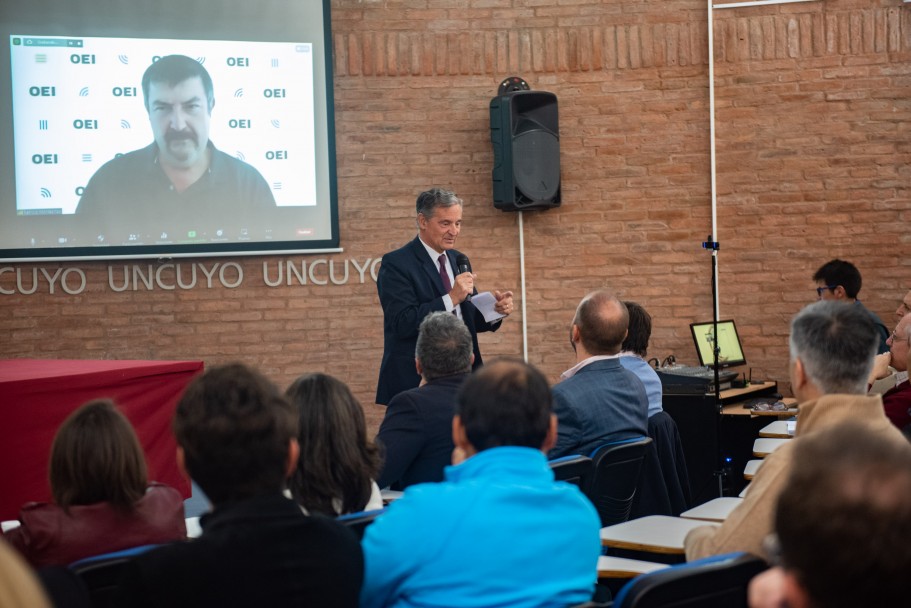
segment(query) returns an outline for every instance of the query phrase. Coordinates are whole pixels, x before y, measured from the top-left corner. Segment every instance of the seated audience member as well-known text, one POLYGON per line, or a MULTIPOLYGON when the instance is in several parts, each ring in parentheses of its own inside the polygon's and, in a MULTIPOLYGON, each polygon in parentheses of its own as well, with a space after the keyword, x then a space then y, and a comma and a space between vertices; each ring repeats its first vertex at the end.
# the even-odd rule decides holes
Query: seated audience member
POLYGON ((897 309, 895 313, 897 320, 908 314, 911 313, 911 290, 909 290, 903 298, 897 309))
POLYGON ((363 560, 355 535, 335 520, 319 516, 306 516, 295 502, 282 494, 286 481, 295 469, 299 452, 297 440, 298 412, 270 381, 254 370, 239 364, 211 368, 189 385, 177 406, 172 426, 178 443, 178 462, 213 503, 213 510, 201 518, 202 534, 196 539, 155 549, 134 559, 125 566, 114 603, 124 607, 291 606, 355 607, 362 580, 363 560))
MULTIPOLYGON (((874 369, 869 381, 872 391, 882 386, 882 389, 876 392, 882 392, 907 381, 908 377, 907 365, 903 366, 902 369, 898 369, 893 365, 891 365, 892 357, 891 348, 895 342, 895 332, 892 333, 893 344, 890 346, 890 352, 879 355, 874 365, 874 369), (876 381, 888 379, 882 384, 876 381)), ((896 320, 901 321, 911 310, 911 290, 909 290, 899 305, 895 312, 896 320)), ((889 408, 887 403, 887 412, 889 408)))
POLYGON ((890 366, 898 373, 902 373, 902 379, 882 395, 886 415, 896 427, 903 429, 911 424, 911 383, 907 378, 909 352, 911 345, 911 315, 904 315, 898 322, 888 341, 890 348, 889 353, 877 356, 873 371, 870 377, 872 379, 888 376, 890 366))
POLYGON ((620 363, 626 369, 634 373, 642 382, 646 391, 648 402, 648 418, 662 411, 662 385, 656 371, 646 362, 647 349, 651 333, 651 317, 645 309, 635 302, 625 301, 624 304, 627 308, 629 315, 629 322, 628 333, 621 346, 620 363))
POLYGON ((688 474, 682 444, 676 424, 668 414, 664 413, 662 403, 663 388, 657 372, 646 362, 647 349, 651 333, 651 316, 638 303, 626 301, 625 305, 629 313, 629 329, 621 347, 620 362, 624 368, 634 373, 644 385, 648 401, 647 435, 654 440, 647 450, 631 511, 630 519, 651 515, 678 515, 690 507, 691 497, 688 474))
POLYGON ((298 441, 300 446, 300 455, 290 482, 291 495, 308 512, 331 516, 383 508, 383 503, 379 488, 374 480, 380 465, 379 451, 375 445, 367 440, 366 424, 362 407, 346 385, 334 377, 321 373, 301 375, 286 391, 286 396, 296 408, 299 415, 298 441))
POLYGON ((83 558, 142 545, 162 543, 186 538, 183 499, 176 489, 156 483, 148 484, 145 458, 136 434, 126 417, 108 400, 96 400, 85 404, 71 414, 59 428, 52 444, 49 467, 49 480, 54 503, 27 503, 19 513, 20 526, 6 533, 7 540, 22 553, 33 566, 65 565, 83 558))
POLYGON ((361 607, 450 606, 464 608, 488 606, 533 607, 567 606, 589 600, 593 594, 599 550, 599 519, 595 509, 575 486, 555 481, 544 454, 552 446, 556 435, 556 420, 551 411, 551 393, 542 373, 520 361, 500 361, 485 366, 468 378, 459 391, 452 429, 456 450, 443 482, 413 486, 367 529, 362 542, 365 556, 365 581, 361 596, 361 607))
POLYGON ((587 456, 604 444, 647 435, 648 399, 642 381, 633 373, 622 366, 620 360, 621 346, 627 335, 629 316, 626 306, 608 291, 596 291, 583 298, 577 309, 570 330, 571 344, 576 355, 577 364, 562 374, 562 381, 553 387, 554 411, 559 421, 557 442, 549 454, 550 458, 579 454, 587 456))
POLYGON ((416 351, 416 367, 423 380, 421 386, 398 394, 390 400, 376 440, 385 450, 383 467, 379 479, 380 486, 400 490, 417 483, 442 481, 444 468, 450 463, 453 448, 452 425, 457 391, 470 373, 473 359, 471 334, 463 322, 450 313, 436 312, 428 315, 420 325, 416 351))
POLYGON ((0 539, 0 608, 48 608, 52 605, 35 575, 17 552, 10 548, 7 543, 0 539))
POLYGON ((911 596, 911 542, 911 444, 886 441, 866 428, 844 423, 834 428, 808 437, 795 448, 793 466, 775 508, 775 532, 770 545, 777 545, 780 567, 771 569, 755 578, 750 585, 750 605, 754 608, 845 608, 862 606, 895 607, 907 605, 911 596))
POLYGON ((879 339, 878 353, 884 353, 889 350, 886 341, 889 335, 889 331, 878 316, 863 305, 857 297, 862 285, 861 275, 857 268, 849 262, 835 259, 825 264, 817 270, 813 277, 817 285, 816 289, 819 300, 835 300, 852 304, 869 315, 874 324, 874 331, 879 339))
POLYGON ((848 419, 858 427, 866 427, 884 442, 906 442, 905 437, 886 419, 880 395, 866 396, 867 381, 879 341, 872 320, 864 310, 837 302, 817 302, 806 307, 792 319, 790 331, 790 383, 799 408, 795 438, 766 457, 751 483, 743 501, 719 527, 699 527, 689 533, 684 542, 687 559, 691 560, 716 554, 738 551, 760 554, 763 539, 772 529, 772 515, 775 504, 794 461, 794 451, 804 438, 848 419))

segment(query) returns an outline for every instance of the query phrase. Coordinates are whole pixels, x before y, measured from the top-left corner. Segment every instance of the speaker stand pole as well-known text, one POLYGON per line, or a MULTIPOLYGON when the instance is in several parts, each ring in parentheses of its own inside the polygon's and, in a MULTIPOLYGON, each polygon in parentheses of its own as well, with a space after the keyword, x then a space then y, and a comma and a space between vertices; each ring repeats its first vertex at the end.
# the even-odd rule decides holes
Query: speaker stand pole
MULTIPOLYGON (((720 247, 719 242, 713 240, 710 234, 702 247, 711 251, 711 278, 713 319, 712 330, 712 337, 714 384, 714 391, 715 403, 718 410, 717 414, 720 419, 722 407, 721 403, 719 375, 719 359, 720 349, 718 341, 718 308, 715 304, 718 300, 717 269, 717 255, 720 247)), ((722 465, 723 456, 721 452, 721 426, 719 422, 716 426, 716 438, 718 449, 717 459, 719 468, 716 472, 718 483, 719 497, 723 495, 724 478, 726 474, 726 468, 722 465)))
POLYGON ((520 294, 522 321, 523 359, 527 364, 528 360, 527 322, 526 305, 526 288, 525 265, 524 236, 524 232, 523 211, 519 210, 517 213, 518 217, 519 237, 520 267, 520 294))

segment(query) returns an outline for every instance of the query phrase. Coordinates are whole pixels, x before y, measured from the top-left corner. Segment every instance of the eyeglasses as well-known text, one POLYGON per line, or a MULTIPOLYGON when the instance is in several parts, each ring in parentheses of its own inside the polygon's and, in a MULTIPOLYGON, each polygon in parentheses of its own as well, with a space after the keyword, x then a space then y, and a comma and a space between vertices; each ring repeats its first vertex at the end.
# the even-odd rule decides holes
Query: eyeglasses
POLYGON ((786 411, 790 408, 782 401, 776 401, 778 402, 770 403, 762 402, 752 405, 751 409, 754 411, 768 411, 781 412, 786 411))
POLYGON ((823 287, 817 287, 816 290, 818 297, 821 297, 824 291, 829 290, 829 291, 833 291, 839 286, 837 285, 827 285, 823 287))

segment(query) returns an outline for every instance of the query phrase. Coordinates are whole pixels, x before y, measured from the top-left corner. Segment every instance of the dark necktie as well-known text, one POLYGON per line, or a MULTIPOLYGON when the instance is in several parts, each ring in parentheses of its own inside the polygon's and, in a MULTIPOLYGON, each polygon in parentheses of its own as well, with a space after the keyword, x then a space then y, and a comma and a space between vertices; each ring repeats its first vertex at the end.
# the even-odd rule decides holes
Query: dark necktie
POLYGON ((438 259, 440 275, 444 289, 444 292, 447 294, 451 291, 452 287, 446 267, 446 257, 445 253, 440 255, 438 259))

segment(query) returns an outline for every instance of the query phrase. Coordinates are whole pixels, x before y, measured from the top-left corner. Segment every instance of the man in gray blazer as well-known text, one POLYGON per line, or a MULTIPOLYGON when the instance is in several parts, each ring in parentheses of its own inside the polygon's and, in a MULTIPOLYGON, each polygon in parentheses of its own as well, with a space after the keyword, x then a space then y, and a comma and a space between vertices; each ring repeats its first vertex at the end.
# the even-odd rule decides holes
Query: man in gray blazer
POLYGON ((576 355, 576 365, 563 373, 561 382, 553 387, 554 411, 558 418, 558 436, 556 444, 547 456, 553 458, 574 454, 589 455, 597 448, 605 444, 647 435, 647 421, 648 401, 644 386, 636 375, 622 367, 619 358, 622 343, 627 334, 629 315, 626 306, 609 292, 601 290, 590 293, 579 303, 570 331, 571 342, 576 355))

